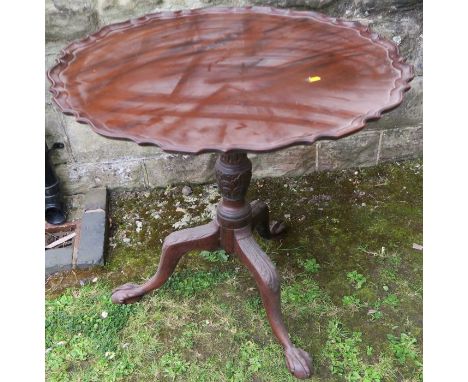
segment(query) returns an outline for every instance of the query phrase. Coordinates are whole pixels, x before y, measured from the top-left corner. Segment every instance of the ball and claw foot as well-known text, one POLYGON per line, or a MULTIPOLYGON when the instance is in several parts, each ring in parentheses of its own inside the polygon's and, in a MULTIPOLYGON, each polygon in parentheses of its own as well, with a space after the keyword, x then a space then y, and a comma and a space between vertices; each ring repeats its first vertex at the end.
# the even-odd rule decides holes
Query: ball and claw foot
POLYGON ((293 346, 285 350, 286 362, 288 368, 291 373, 297 378, 301 379, 305 379, 310 377, 312 373, 312 361, 311 357, 308 353, 301 349, 300 349, 293 346))
POLYGON ((145 293, 138 284, 127 283, 117 288, 112 291, 111 301, 116 304, 131 304, 138 301, 142 298, 145 293))

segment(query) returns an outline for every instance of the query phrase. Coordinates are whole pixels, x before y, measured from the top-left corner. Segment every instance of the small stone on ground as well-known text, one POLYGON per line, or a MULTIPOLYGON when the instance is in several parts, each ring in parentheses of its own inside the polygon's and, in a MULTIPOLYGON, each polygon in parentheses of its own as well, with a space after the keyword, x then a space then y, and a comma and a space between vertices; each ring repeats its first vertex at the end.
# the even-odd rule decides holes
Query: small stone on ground
POLYGON ((182 194, 186 196, 188 196, 192 194, 192 190, 191 187, 187 186, 184 186, 182 189, 182 194))

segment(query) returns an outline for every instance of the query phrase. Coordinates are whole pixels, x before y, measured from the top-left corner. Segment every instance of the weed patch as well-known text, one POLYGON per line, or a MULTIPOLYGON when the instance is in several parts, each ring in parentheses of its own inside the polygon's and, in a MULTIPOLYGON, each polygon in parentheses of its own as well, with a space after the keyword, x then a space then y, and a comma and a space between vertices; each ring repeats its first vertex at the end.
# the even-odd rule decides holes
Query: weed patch
POLYGON ((215 263, 216 262, 227 262, 229 258, 229 255, 223 250, 218 250, 216 251, 201 251, 199 255, 204 259, 209 262, 215 263))
POLYGON ((355 271, 349 272, 347 273, 347 277, 351 282, 356 289, 361 289, 363 285, 366 281, 367 280, 365 276, 363 275, 354 270, 355 271))
POLYGON ((215 270, 211 271, 196 271, 184 270, 184 271, 173 274, 171 277, 161 290, 167 293, 171 293, 185 297, 191 297, 200 292, 215 286, 229 278, 233 273, 226 271, 223 272, 215 270))
POLYGON ((173 380, 179 375, 181 375, 186 372, 190 364, 184 360, 180 355, 171 351, 171 352, 163 354, 159 361, 159 364, 164 375, 169 377, 173 380))
POLYGON ((311 274, 317 273, 319 271, 320 267, 320 266, 315 258, 311 258, 311 259, 306 260, 303 264, 305 271, 311 274))
POLYGON ((407 359, 414 361, 417 359, 418 353, 415 346, 417 341, 414 337, 405 333, 401 333, 399 338, 391 334, 387 335, 387 337, 390 343, 390 347, 395 357, 399 364, 403 365, 407 359))
POLYGON ((347 296, 343 296, 342 301, 343 305, 349 307, 356 309, 358 309, 363 306, 363 305, 360 299, 357 297, 353 295, 345 295, 347 296))
MULTIPOLYGON (((323 352, 323 356, 328 362, 331 373, 343 377, 346 381, 353 382, 361 381, 364 382, 379 382, 383 380, 384 376, 388 371, 385 362, 380 362, 376 364, 368 364, 363 359, 361 347, 362 339, 362 332, 348 332, 338 320, 330 320, 327 332, 327 340, 323 352)), ((372 350, 368 346, 366 349, 366 355, 372 354, 372 350)))

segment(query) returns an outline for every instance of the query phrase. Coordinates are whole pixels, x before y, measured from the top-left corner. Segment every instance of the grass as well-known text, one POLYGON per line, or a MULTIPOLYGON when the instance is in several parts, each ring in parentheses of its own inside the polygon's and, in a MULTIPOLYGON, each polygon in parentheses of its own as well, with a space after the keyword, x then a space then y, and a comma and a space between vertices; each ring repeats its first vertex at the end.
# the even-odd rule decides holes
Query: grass
POLYGON ((343 306, 352 307, 356 309, 362 307, 362 303, 360 299, 354 295, 344 295, 342 299, 343 306))
POLYGON ((319 271, 320 267, 320 266, 315 258, 310 258, 312 259, 307 259, 304 263, 303 261, 303 266, 306 271, 311 274, 317 273, 319 271))
POLYGON ((46 370, 49 381, 64 381, 69 380, 69 372, 89 374, 89 379, 98 378, 100 374, 109 364, 113 365, 108 374, 109 380, 124 377, 132 372, 133 368, 119 342, 119 335, 128 322, 131 315, 140 307, 136 306, 118 306, 111 303, 107 295, 101 292, 110 292, 108 287, 85 286, 78 291, 71 289, 58 298, 46 301, 46 370), (83 371, 89 368, 89 360, 92 360, 93 367, 89 373, 83 371))
POLYGON ((329 362, 331 373, 337 375, 350 382, 355 382, 359 381, 366 382, 379 382, 383 380, 384 376, 390 376, 391 372, 390 366, 391 364, 387 358, 383 357, 376 363, 368 363, 367 359, 372 352, 367 348, 364 355, 362 343, 362 333, 357 331, 351 332, 344 328, 341 322, 335 319, 329 322, 327 333, 327 340, 323 352, 323 357, 329 362))
MULTIPOLYGON (((112 288, 125 282, 141 282, 154 273, 163 239, 178 221, 186 221, 183 211, 189 211, 191 216, 205 216, 201 221, 187 221, 190 227, 209 220, 208 213, 217 199, 216 189, 210 186, 193 186, 193 195, 185 197, 178 186, 160 190, 112 193, 111 198, 111 227, 108 259, 105 267, 61 273, 49 278, 46 285, 46 377, 48 381, 231 381, 280 382, 295 381, 285 367, 283 351, 274 339, 253 279, 237 259, 224 251, 190 253, 182 259, 176 272, 160 290, 150 294, 134 305, 122 306, 112 304, 109 299, 112 288), (141 230, 136 231, 135 220, 143 221, 141 230)), ((281 291, 284 318, 294 343, 312 354, 314 359, 314 381, 422 381, 422 253, 411 248, 413 243, 422 244, 422 167, 419 160, 404 163, 383 165, 367 169, 314 174, 300 179, 263 179, 253 182, 249 197, 269 200, 273 218, 289 214, 289 232, 279 241, 257 240, 275 263, 282 278, 281 291)))
POLYGON ((229 255, 223 250, 219 250, 215 251, 211 251, 213 252, 207 251, 201 251, 199 255, 199 256, 206 260, 210 262, 224 262, 228 261, 229 257, 229 255))
POLYGON ((161 290, 165 292, 186 297, 190 296, 214 286, 228 279, 233 274, 230 272, 208 271, 198 271, 192 272, 189 270, 185 270, 181 272, 174 274, 166 283, 161 290))
POLYGON ((366 281, 368 279, 361 274, 356 271, 352 271, 352 272, 347 273, 347 277, 352 283, 356 289, 361 289, 363 285, 366 281))

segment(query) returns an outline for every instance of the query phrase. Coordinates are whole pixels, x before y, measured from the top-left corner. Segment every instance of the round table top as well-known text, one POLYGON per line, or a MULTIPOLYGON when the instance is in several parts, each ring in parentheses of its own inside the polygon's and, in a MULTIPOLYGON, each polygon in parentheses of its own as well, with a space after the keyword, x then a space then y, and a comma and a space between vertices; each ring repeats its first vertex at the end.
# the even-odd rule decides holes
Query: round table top
POLYGON ((297 144, 310 144, 321 138, 338 138, 361 129, 367 120, 380 118, 382 112, 392 109, 400 103, 413 75, 412 67, 404 63, 395 44, 380 37, 359 23, 332 18, 318 13, 254 7, 250 8, 212 8, 151 14, 140 18, 105 27, 96 33, 73 43, 63 50, 57 64, 48 74, 54 99, 64 113, 74 115, 78 121, 91 125, 94 131, 104 136, 132 140, 140 144, 154 144, 169 152, 198 153, 210 151, 233 151, 266 152, 297 144))

